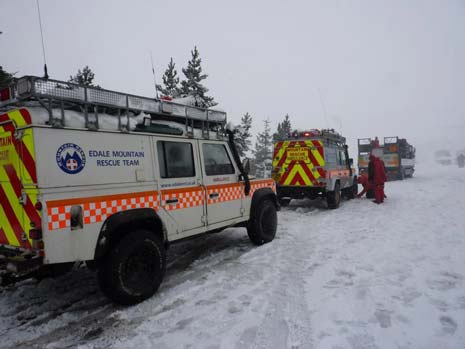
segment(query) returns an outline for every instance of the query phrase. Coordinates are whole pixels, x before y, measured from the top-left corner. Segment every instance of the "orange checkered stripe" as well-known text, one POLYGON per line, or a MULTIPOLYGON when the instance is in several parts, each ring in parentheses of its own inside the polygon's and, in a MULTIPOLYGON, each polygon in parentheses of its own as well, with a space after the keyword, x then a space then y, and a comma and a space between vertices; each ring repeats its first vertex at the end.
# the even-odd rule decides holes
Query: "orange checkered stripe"
POLYGON ((244 195, 244 191, 243 186, 239 182, 234 184, 229 184, 209 186, 207 188, 207 192, 208 204, 214 204, 229 201, 236 200, 240 200, 244 195), (210 195, 216 193, 219 195, 215 198, 211 198, 210 195))
POLYGON ((205 200, 204 195, 204 191, 202 187, 198 186, 199 187, 185 188, 173 190, 162 191, 161 194, 162 199, 161 206, 168 211, 179 209, 189 208, 199 206, 203 206, 205 200), (175 202, 169 203, 170 200, 178 200, 175 202))
MULTIPOLYGON (((47 209, 48 229, 51 231, 70 227, 70 215, 71 207, 76 206, 82 207, 84 224, 90 224, 103 222, 110 216, 115 213, 131 209, 144 208, 150 208, 157 210, 161 207, 168 211, 199 206, 203 206, 205 202, 205 193, 201 186, 196 187, 175 189, 161 191, 161 202, 159 202, 158 191, 149 192, 82 198, 65 200, 47 201, 47 209)), ((214 193, 219 193, 218 198, 208 199, 208 204, 212 204, 240 199, 244 196, 243 188, 243 184, 228 184, 224 185, 207 187, 207 195, 214 193)), ((252 180, 251 185, 250 197, 257 190, 261 188, 269 187, 274 191, 276 191, 274 180, 252 180)))
POLYGON ((142 193, 135 193, 118 196, 105 196, 92 198, 72 199, 65 202, 59 200, 47 202, 48 226, 48 230, 56 230, 70 227, 70 211, 72 206, 81 206, 83 210, 83 216, 84 224, 89 224, 102 222, 112 214, 130 209, 143 208, 151 208, 158 210, 159 205, 157 192, 146 192, 142 193))
POLYGON ((249 183, 251 183, 251 188, 250 195, 252 196, 255 191, 262 188, 266 188, 268 187, 272 189, 272 191, 276 193, 276 186, 274 180, 270 179, 266 179, 264 180, 253 180, 249 183))

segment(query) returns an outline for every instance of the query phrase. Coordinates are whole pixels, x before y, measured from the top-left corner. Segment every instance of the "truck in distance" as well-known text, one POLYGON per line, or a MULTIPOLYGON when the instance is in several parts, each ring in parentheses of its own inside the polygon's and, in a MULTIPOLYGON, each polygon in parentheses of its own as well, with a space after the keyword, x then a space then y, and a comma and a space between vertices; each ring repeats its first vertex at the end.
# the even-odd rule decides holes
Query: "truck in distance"
POLYGON ((394 136, 392 137, 384 137, 384 143, 380 144, 376 141, 369 138, 362 138, 358 139, 358 166, 359 170, 368 168, 369 156, 376 147, 376 152, 381 154, 381 158, 384 162, 388 179, 389 180, 403 179, 407 177, 412 177, 415 169, 415 147, 408 143, 407 139, 394 136))

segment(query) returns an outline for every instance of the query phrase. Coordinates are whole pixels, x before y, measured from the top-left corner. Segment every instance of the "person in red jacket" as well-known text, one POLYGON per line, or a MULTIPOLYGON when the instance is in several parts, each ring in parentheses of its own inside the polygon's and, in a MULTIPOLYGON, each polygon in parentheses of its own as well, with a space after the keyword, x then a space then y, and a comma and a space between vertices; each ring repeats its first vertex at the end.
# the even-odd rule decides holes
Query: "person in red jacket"
POLYGON ((387 178, 383 161, 376 157, 374 157, 373 162, 373 182, 375 194, 375 202, 378 204, 384 202, 384 184, 387 180, 387 178))
POLYGON ((368 174, 367 173, 364 169, 361 169, 360 174, 360 175, 357 180, 359 185, 360 183, 364 189, 356 196, 359 198, 361 198, 368 190, 373 189, 373 187, 369 182, 368 174))

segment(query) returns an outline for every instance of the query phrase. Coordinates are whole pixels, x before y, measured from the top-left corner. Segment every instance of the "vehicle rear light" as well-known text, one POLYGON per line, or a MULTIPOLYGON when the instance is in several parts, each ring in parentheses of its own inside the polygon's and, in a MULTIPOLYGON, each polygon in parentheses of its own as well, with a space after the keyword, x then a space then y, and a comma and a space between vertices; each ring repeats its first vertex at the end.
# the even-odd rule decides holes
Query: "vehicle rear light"
POLYGON ((42 230, 40 229, 30 229, 29 233, 29 237, 34 240, 41 240, 42 238, 42 230))
POLYGON ((11 97, 11 92, 9 87, 0 90, 0 101, 6 101, 10 99, 11 97))
POLYGON ((39 200, 34 206, 37 211, 41 211, 43 207, 41 202, 39 200))

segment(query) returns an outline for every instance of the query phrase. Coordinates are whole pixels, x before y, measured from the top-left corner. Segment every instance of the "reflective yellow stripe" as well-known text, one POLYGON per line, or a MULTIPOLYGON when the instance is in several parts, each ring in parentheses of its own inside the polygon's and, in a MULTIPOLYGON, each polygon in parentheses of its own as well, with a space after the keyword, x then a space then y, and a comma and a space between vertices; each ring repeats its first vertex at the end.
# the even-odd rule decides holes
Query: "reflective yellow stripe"
MULTIPOLYGON (((24 218, 28 216, 26 215, 23 207, 19 202, 19 198, 17 197, 13 187, 9 182, 2 182, 1 185, 5 192, 7 197, 10 204, 13 209, 16 216, 21 225, 21 227, 25 232, 27 227, 24 220, 30 221, 24 218)), ((3 166, 0 166, 0 178, 8 178, 3 166)), ((5 222, 9 222, 6 219, 5 222)))
MULTIPOLYGON (((32 128, 24 128, 22 136, 20 149, 17 151, 14 144, 5 144, 1 148, 2 151, 7 152, 7 156, 0 159, 0 184, 7 198, 8 202, 4 209, 0 204, 0 226, 4 232, 9 245, 14 246, 26 246, 24 242, 19 241, 11 222, 14 216, 19 223, 18 230, 20 229, 28 235, 29 229, 31 229, 31 217, 28 216, 26 209, 19 201, 20 194, 16 193, 4 166, 11 166, 22 186, 21 190, 31 202, 33 206, 37 201, 37 190, 34 185, 33 181, 23 161, 22 156, 18 151, 24 154, 29 153, 35 163, 35 158, 33 134, 32 128), (13 217, 7 217, 6 211, 8 206, 11 206, 13 217)), ((9 119, 14 121, 17 128, 20 128, 29 125, 19 110, 14 110, 7 113, 9 119)), ((10 126, 0 126, 0 137, 5 138, 14 136, 11 131, 6 131, 5 128, 10 126)), ((37 212, 38 216, 41 216, 40 212, 37 212)), ((30 210, 31 206, 27 209, 30 210)))
MULTIPOLYGON (((295 164, 291 170, 291 172, 284 183, 284 185, 290 185, 294 178, 297 173, 299 173, 305 184, 303 185, 307 186, 312 186, 313 184, 306 174, 304 170, 300 164, 295 164)), ((303 184, 297 183, 299 184, 294 185, 299 186, 303 184)))
POLYGON ((283 156, 284 155, 287 148, 290 142, 291 141, 283 141, 282 144, 282 146, 276 155, 273 159, 272 165, 275 166, 277 166, 280 160, 283 156))
POLYGON ((20 244, 13 231, 12 227, 8 224, 8 220, 6 214, 3 210, 3 208, 0 204, 0 222, 2 222, 1 227, 3 230, 10 245, 15 246, 20 246, 20 244), (4 225, 3 223, 4 221, 5 223, 4 225))

